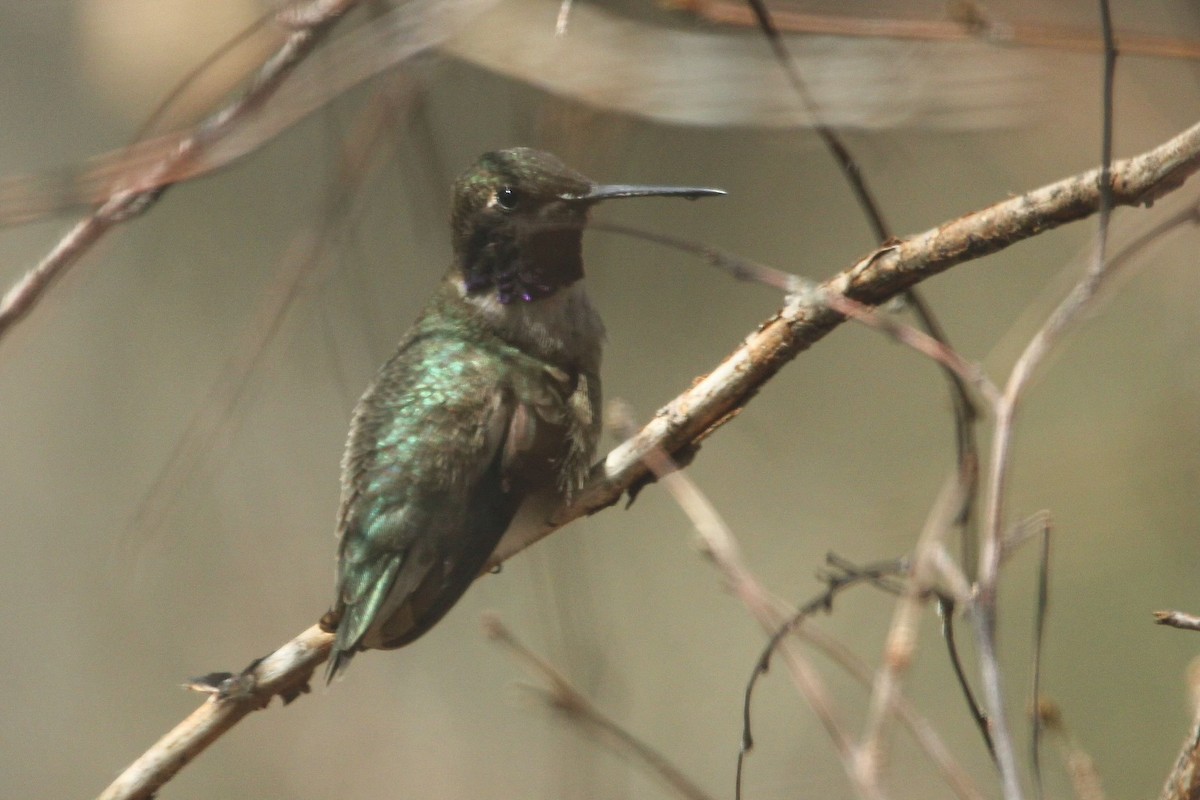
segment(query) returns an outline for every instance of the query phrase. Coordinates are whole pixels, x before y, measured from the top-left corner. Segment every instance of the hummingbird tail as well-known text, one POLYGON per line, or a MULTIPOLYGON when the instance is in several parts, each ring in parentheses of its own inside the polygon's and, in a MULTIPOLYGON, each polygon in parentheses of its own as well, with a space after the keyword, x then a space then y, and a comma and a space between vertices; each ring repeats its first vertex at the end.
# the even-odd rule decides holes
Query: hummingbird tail
POLYGON ((328 685, 346 669, 355 654, 355 650, 346 650, 340 649, 336 643, 327 664, 326 673, 326 684, 328 685))
POLYGON ((336 635, 326 673, 327 683, 332 682, 348 665, 354 654, 365 648, 364 641, 386 601, 395 581, 403 559, 398 555, 392 555, 384 559, 362 565, 355 575, 355 581, 350 581, 343 575, 339 591, 339 600, 331 614, 336 616, 336 635))

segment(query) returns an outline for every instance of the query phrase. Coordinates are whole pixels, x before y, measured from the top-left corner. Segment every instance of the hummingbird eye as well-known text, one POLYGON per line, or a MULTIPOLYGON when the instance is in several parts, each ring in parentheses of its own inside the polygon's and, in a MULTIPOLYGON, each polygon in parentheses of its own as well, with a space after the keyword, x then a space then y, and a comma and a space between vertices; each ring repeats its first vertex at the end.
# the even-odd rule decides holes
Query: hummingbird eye
POLYGON ((518 205, 519 195, 513 187, 505 185, 497 191, 495 196, 497 204, 502 208, 508 210, 514 209, 518 205))

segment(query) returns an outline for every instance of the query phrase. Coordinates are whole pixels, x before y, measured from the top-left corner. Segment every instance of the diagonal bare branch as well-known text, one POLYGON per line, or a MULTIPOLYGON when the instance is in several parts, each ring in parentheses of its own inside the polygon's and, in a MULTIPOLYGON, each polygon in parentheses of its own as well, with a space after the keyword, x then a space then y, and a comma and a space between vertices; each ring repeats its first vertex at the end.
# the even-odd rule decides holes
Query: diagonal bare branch
POLYGON ((295 29, 255 75, 244 93, 236 100, 210 117, 174 146, 172 151, 148 166, 144 173, 128 177, 127 181, 113 186, 107 196, 92 212, 77 223, 43 259, 0 298, 0 338, 29 313, 50 287, 93 244, 118 224, 142 213, 154 202, 169 183, 166 177, 178 171, 186 172, 187 165, 202 156, 207 149, 235 130, 239 122, 268 100, 344 14, 358 0, 312 0, 307 9, 306 25, 295 29))
POLYGON ((486 635, 503 646, 529 671, 541 680, 546 686, 526 686, 544 698, 546 703, 618 753, 637 762, 679 796, 689 800, 713 800, 713 798, 656 750, 622 727, 619 723, 602 712, 547 661, 524 645, 496 614, 487 614, 483 622, 486 635))
POLYGON ((188 763, 250 712, 266 707, 272 697, 278 695, 289 701, 306 690, 313 670, 327 659, 334 638, 315 625, 268 656, 256 662, 240 675, 230 676, 209 699, 134 762, 99 796, 99 800, 146 800, 188 763))
POLYGON ((93 203, 92 211, 69 230, 43 259, 0 296, 0 339, 33 310, 55 282, 110 230, 146 211, 170 185, 210 172, 246 154, 342 92, 383 71, 442 43, 476 15, 495 4, 496 0, 415 0, 392 11, 382 25, 363 26, 331 42, 323 51, 328 74, 319 87, 295 74, 335 25, 360 0, 298 0, 276 14, 275 20, 290 31, 283 42, 252 77, 241 96, 188 131, 156 137, 100 159, 94 168, 61 186, 53 180, 46 185, 35 176, 0 180, 0 225, 27 221, 67 205, 93 203), (55 196, 64 187, 66 198, 55 196))
MULTIPOLYGON (((614 504, 629 488, 647 478, 646 456, 657 451, 672 453, 699 442, 738 413, 762 385, 792 359, 836 328, 845 318, 820 300, 826 293, 841 293, 861 303, 879 304, 926 279, 966 261, 982 257, 1044 231, 1094 214, 1100 205, 1099 170, 1092 170, 998 203, 872 252, 848 269, 823 282, 819 290, 792 297, 707 376, 659 410, 653 420, 596 466, 590 484, 533 538, 493 555, 491 567, 576 519, 614 504)), ((236 677, 235 691, 215 696, 135 762, 101 798, 147 798, 186 763, 249 712, 264 707, 276 693, 289 699, 306 686, 313 669, 327 658, 333 636, 315 626, 236 677)), ((1143 205, 1177 188, 1200 167, 1200 123, 1144 154, 1111 164, 1112 201, 1117 205, 1143 205)))

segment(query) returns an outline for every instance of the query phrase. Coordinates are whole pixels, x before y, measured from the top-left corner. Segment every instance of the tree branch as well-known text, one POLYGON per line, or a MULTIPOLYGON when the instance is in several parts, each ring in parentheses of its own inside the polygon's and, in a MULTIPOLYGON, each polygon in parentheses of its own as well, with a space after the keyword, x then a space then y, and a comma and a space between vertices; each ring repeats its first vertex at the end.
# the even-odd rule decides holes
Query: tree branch
MULTIPOLYGON (((638 434, 612 451, 585 490, 567 507, 560 510, 540 535, 492 558, 492 566, 568 522, 615 503, 630 486, 646 477, 645 455, 658 447, 671 454, 699 442, 738 413, 743 405, 788 362, 840 325, 846 317, 831 309, 821 296, 841 293, 856 301, 874 305, 890 299, 912 286, 961 263, 988 255, 1055 227, 1095 214, 1100 204, 1097 168, 1009 199, 873 251, 850 268, 821 283, 816 291, 793 295, 781 310, 765 321, 714 370, 660 410, 638 434)), ((1146 205, 1175 189, 1200 168, 1200 127, 1199 123, 1148 152, 1111 164, 1112 201, 1116 205, 1146 205)))
MULTIPOLYGON (((879 304, 922 281, 963 262, 985 256, 1044 231, 1095 213, 1101 202, 1096 169, 1008 199, 870 253, 848 269, 823 282, 817 290, 794 295, 706 377, 662 408, 642 430, 611 452, 594 470, 590 485, 559 511, 536 536, 492 555, 493 566, 575 519, 604 509, 649 475, 644 459, 658 449, 670 454, 697 444, 738 413, 760 388, 790 360, 836 328, 845 318, 826 304, 824 296, 843 294, 861 303, 879 304)), ((136 761, 101 795, 102 800, 148 797, 196 755, 249 712, 264 707, 276 693, 289 700, 305 689, 314 668, 327 658, 333 635, 314 626, 269 656, 222 684, 213 697, 136 761)), ((1145 205, 1175 189, 1200 168, 1200 124, 1144 154, 1111 164, 1112 202, 1121 205, 1145 205)))
POLYGON ((287 702, 306 690, 313 670, 328 658, 333 636, 315 625, 268 656, 254 663, 242 673, 222 681, 208 701, 197 709, 132 764, 100 795, 99 800, 146 800, 182 768, 251 711, 266 707, 273 695, 281 695, 287 702))

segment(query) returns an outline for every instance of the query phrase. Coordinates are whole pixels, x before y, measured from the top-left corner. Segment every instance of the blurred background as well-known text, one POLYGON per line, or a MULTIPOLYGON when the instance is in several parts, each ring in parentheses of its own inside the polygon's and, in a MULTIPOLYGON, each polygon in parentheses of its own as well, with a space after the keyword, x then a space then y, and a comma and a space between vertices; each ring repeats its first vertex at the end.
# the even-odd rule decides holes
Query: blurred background
MULTIPOLYGON (((30 798, 90 797, 200 702, 179 685, 191 675, 240 669, 311 625, 331 603, 339 461, 352 405, 429 295, 448 262, 448 185, 481 151, 520 144, 549 148, 598 181, 718 185, 730 196, 702 203, 632 202, 602 207, 596 217, 703 241, 817 280, 837 272, 873 247, 872 235, 835 165, 800 117, 758 35, 653 5, 578 2, 565 40, 553 40, 557 3, 514 2, 464 32, 443 51, 359 85, 232 166, 169 191, 149 213, 107 237, 0 346, 0 671, 0 796, 30 798), (363 131, 377 131, 359 187, 344 191, 343 152, 363 153, 363 131)), ((657 781, 579 734, 519 689, 521 667, 480 633, 480 613, 491 609, 603 709, 716 796, 731 796, 744 687, 765 639, 695 550, 689 522, 657 486, 627 510, 615 508, 566 528, 479 581, 443 623, 407 650, 360 655, 343 681, 245 720, 163 790, 161 797, 633 798, 669 796, 657 781)), ((1183 229, 1146 250, 1049 364, 1020 417, 1009 517, 1049 508, 1055 521, 1044 686, 1094 759, 1112 798, 1158 792, 1191 717, 1183 677, 1197 640, 1151 624, 1152 609, 1200 610, 1195 568, 1200 558, 1200 372, 1196 233, 1183 229)), ((750 565, 770 589, 799 602, 813 595, 826 552, 863 562, 907 553, 954 458, 949 400, 935 366, 873 333, 848 324, 790 365, 704 446, 689 471, 738 535, 750 565)), ((1099 154, 1101 61, 1094 53, 794 36, 792 43, 820 104, 838 121, 895 231, 907 234, 1095 165, 1099 154)), ((125 145, 165 95, 212 51, 269 9, 250 0, 45 0, 0 6, 0 176, 69 167, 125 145)), ((626 399, 643 419, 710 369, 782 302, 770 289, 738 283, 689 257, 631 239, 594 231, 585 239, 590 290, 608 325, 605 395, 626 399)), ((957 347, 1000 379, 1080 268, 1095 228, 1091 221, 1049 233, 922 285, 957 347)), ((760 686, 745 787, 749 798, 853 796, 827 737, 780 668, 760 686)), ((1146 150, 1197 121, 1200 99, 1197 61, 1130 55, 1118 61, 1115 144, 1119 157, 1146 150)), ((955 689, 931 611, 907 689, 987 792, 997 792, 988 757, 955 689)), ((1036 547, 1008 564, 1001 600, 1001 647, 1021 753, 1025 750, 1036 547)), ((877 664, 893 600, 867 588, 843 595, 820 625, 877 664)), ((199 118, 279 41, 270 25, 206 75, 162 125, 169 130, 199 118)), ((1113 2, 1117 29, 1200 40, 1200 11, 1193 2, 1113 2)), ((6 287, 48 251, 75 215, 0 230, 0 282, 6 287)), ((1091 2, 996 0, 993 18, 1099 30, 1091 2)), ((896 798, 944 796, 944 786, 904 734, 897 734, 886 787, 896 798)), ((1191 184, 1147 210, 1120 210, 1113 221, 1113 249, 1197 197, 1191 184)), ((944 18, 941 3, 855 3, 860 18, 944 18)), ((864 713, 864 692, 817 656, 853 730, 864 713)), ((316 54, 302 80, 317 95, 340 67, 316 54)), ((1070 793, 1053 757, 1046 771, 1050 797, 1070 793)), ((375 24, 367 13, 343 23, 348 30, 375 24)))

